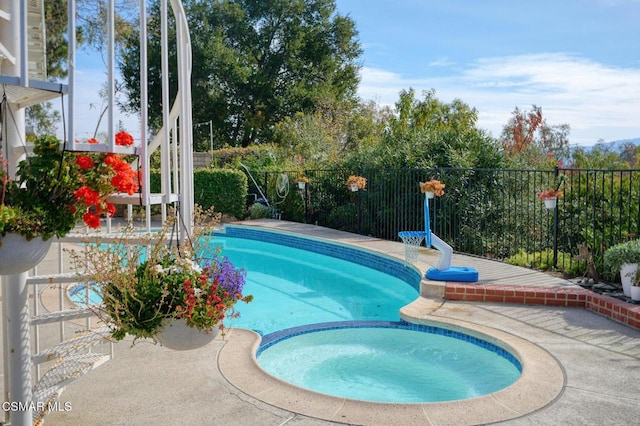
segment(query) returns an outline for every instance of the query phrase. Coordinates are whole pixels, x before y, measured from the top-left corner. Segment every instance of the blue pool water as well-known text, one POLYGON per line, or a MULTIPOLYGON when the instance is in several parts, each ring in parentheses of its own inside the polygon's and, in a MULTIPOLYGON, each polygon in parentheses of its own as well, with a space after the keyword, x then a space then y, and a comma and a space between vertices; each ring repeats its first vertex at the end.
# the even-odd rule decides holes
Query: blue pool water
POLYGON ((237 267, 247 269, 247 278, 244 293, 254 295, 254 301, 248 304, 238 303, 237 308, 241 316, 230 321, 228 326, 251 329, 263 334, 301 325, 325 322, 352 320, 369 320, 398 321, 400 308, 416 299, 418 291, 404 280, 349 261, 294 248, 271 243, 238 238, 216 237, 215 245, 222 247, 222 252, 237 267))
POLYGON ((264 370, 277 377, 298 386, 334 396, 378 402, 395 403, 437 402, 470 398, 495 392, 515 382, 521 373, 521 366, 515 358, 499 347, 464 334, 436 327, 401 324, 349 326, 338 324, 321 330, 291 330, 292 335, 270 342, 268 335, 258 354, 258 362, 264 370))
POLYGON ((85 283, 80 283, 73 286, 69 289, 68 294, 71 299, 76 305, 83 306, 87 305, 87 300, 89 305, 98 304, 102 303, 102 296, 100 293, 98 288, 94 285, 89 285, 87 293, 87 287, 85 283))

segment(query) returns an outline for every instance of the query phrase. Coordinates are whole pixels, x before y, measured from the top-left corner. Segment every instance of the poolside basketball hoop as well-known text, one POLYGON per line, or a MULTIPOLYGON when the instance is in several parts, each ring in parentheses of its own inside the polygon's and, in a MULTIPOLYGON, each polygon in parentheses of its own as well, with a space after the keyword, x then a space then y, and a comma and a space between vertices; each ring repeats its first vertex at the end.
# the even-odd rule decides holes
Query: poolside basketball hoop
POLYGON ((402 240, 404 245, 405 253, 405 262, 415 265, 417 262, 419 252, 419 248, 425 238, 426 232, 422 231, 402 231, 397 234, 402 240))

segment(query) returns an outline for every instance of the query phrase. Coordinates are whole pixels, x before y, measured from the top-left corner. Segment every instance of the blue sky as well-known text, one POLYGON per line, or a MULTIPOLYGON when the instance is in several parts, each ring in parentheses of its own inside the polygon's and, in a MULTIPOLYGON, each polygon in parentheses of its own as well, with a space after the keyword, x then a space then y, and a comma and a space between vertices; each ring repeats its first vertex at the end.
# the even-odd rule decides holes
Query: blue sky
POLYGON ((515 108, 530 109, 533 104, 541 107, 549 125, 568 123, 571 127, 570 142, 574 145, 592 145, 600 139, 607 141, 640 137, 640 0, 336 0, 338 12, 355 20, 363 52, 359 97, 387 105, 394 105, 401 90, 413 88, 420 97, 424 90, 435 89, 437 99, 446 102, 458 98, 479 111, 479 126, 498 136, 515 108))
MULTIPOLYGON (((570 141, 572 145, 592 145, 600 140, 609 141, 640 137, 640 0, 336 0, 337 11, 355 21, 363 51, 359 96, 364 100, 373 100, 380 104, 394 106, 401 90, 413 88, 420 98, 424 90, 435 89, 437 99, 447 103, 457 98, 479 111, 478 126, 498 137, 516 106, 527 111, 533 104, 541 107, 549 125, 567 124, 571 126, 570 141)), ((99 114, 99 98, 97 93, 105 76, 101 64, 79 52, 78 65, 78 80, 81 85, 76 102, 76 132, 79 139, 91 136, 99 114)), ((117 112, 116 116, 137 139, 139 135, 137 119, 117 112)))

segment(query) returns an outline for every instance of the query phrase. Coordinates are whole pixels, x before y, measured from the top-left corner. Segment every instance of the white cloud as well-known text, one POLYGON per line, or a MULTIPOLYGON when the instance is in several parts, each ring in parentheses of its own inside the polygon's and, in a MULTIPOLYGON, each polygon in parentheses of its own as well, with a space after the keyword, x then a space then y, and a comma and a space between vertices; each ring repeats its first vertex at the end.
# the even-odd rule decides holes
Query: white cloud
POLYGON ((479 111, 479 126, 499 135, 515 107, 530 109, 533 104, 541 107, 549 125, 568 123, 571 127, 571 144, 591 145, 599 139, 611 140, 640 137, 640 69, 611 67, 583 58, 561 53, 548 53, 479 59, 465 69, 450 68, 451 74, 446 77, 407 79, 398 74, 383 70, 367 68, 362 68, 359 95, 364 99, 372 99, 384 105, 392 105, 397 101, 400 90, 414 88, 417 93, 433 88, 438 98, 446 103, 457 97, 479 111))
MULTIPOLYGON (((571 127, 570 140, 572 144, 591 145, 601 138, 607 141, 640 137, 640 68, 618 68, 604 65, 584 58, 560 53, 548 53, 479 59, 465 68, 448 64, 447 58, 440 58, 431 64, 438 70, 438 77, 406 78, 393 71, 367 67, 362 68, 358 93, 361 98, 374 101, 382 105, 394 106, 400 91, 414 87, 419 97, 424 90, 435 89, 437 98, 445 102, 458 98, 479 111, 479 126, 498 136, 509 119, 514 108, 530 109, 533 104, 541 107, 549 125, 568 123, 571 127), (443 78, 442 70, 447 70, 451 73, 443 78)), ((101 102, 98 93, 105 79, 102 71, 87 70, 78 74, 78 88, 76 94, 76 136, 82 139, 91 135, 98 120, 101 102)), ((118 112, 115 121, 122 120, 126 129, 137 138, 139 134, 139 119, 134 116, 127 116, 118 112)), ((102 132, 106 127, 106 117, 101 126, 102 132)))
POLYGON ((436 60, 429 63, 428 62, 428 66, 433 67, 446 67, 454 65, 454 62, 449 59, 448 57, 437 58, 436 60))

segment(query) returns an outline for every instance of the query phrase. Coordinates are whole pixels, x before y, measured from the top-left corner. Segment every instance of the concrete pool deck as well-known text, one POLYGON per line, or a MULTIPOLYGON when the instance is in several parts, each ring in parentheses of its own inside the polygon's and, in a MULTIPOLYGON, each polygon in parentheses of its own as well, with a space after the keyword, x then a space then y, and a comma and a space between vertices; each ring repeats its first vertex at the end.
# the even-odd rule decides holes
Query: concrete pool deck
MULTIPOLYGON (((633 425, 640 419, 640 331, 578 307, 529 305, 524 304, 443 300, 440 293, 444 291, 442 284, 426 282, 422 291, 428 295, 403 310, 402 316, 422 320, 433 320, 475 328, 484 333, 493 334, 508 343, 522 340, 533 361, 544 358, 530 382, 505 398, 491 396, 465 401, 463 407, 445 403, 395 405, 348 401, 305 392, 268 377, 254 366, 251 349, 259 343, 256 333, 232 328, 227 335, 200 349, 191 351, 174 351, 152 344, 123 342, 116 344, 114 359, 69 385, 59 401, 69 403, 71 410, 55 412, 45 418, 45 424, 62 425, 126 425, 161 424, 246 425, 291 425, 308 426, 338 424, 394 425, 481 424, 496 422, 512 425, 633 425)), ((454 255, 454 264, 477 267, 481 281, 496 286, 513 286, 574 289, 574 284, 547 274, 472 257, 454 255)), ((354 245, 404 260, 404 248, 402 244, 312 226, 279 221, 248 221, 238 225, 259 226, 354 245)), ((439 258, 437 252, 425 249, 420 252, 418 266, 422 273, 439 258)))

